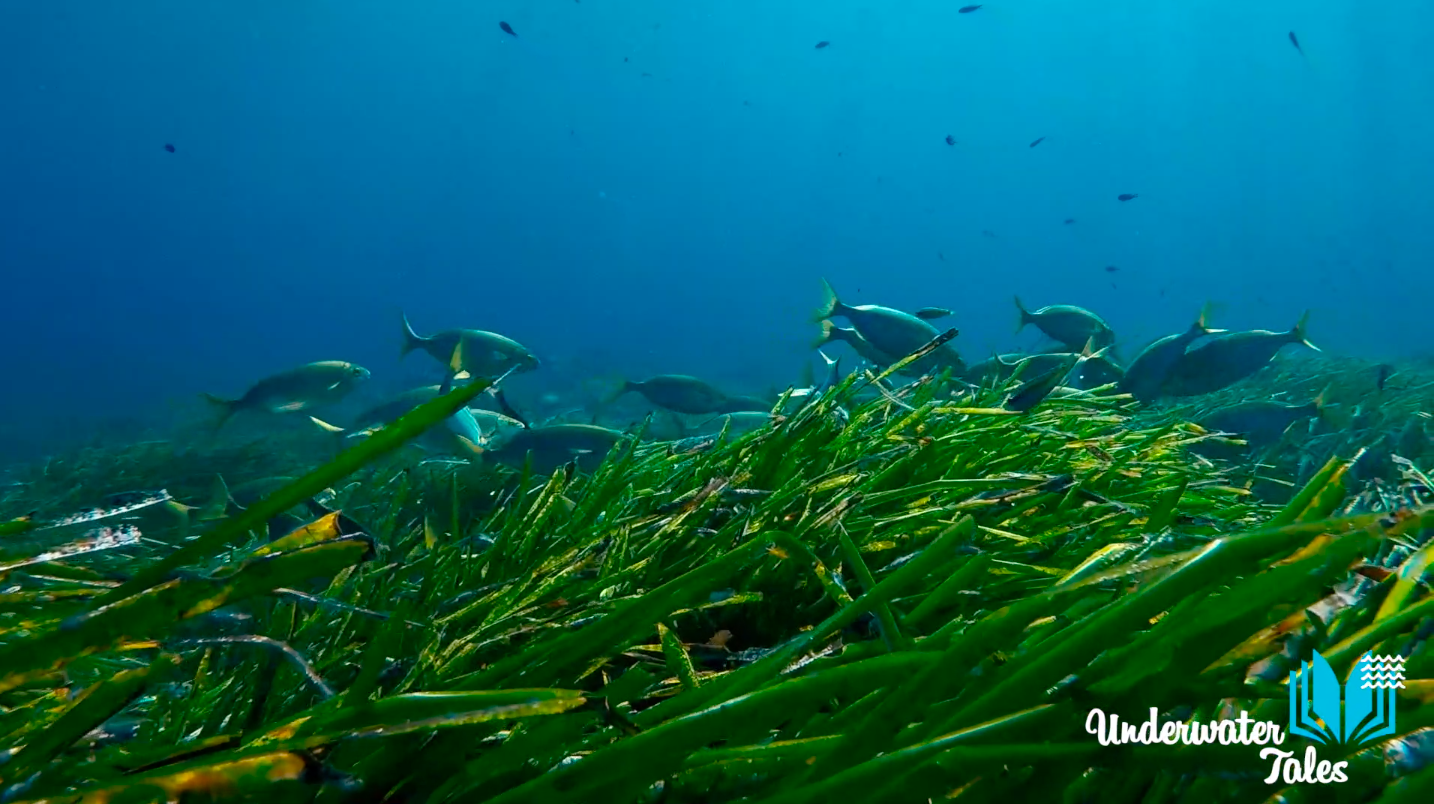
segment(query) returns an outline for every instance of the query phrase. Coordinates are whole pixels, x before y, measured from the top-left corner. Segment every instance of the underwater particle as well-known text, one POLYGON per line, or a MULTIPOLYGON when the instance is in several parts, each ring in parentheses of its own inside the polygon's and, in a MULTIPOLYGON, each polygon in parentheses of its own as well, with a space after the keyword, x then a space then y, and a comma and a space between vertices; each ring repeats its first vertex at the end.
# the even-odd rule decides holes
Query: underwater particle
POLYGON ((1119 266, 1107 265, 1104 270, 1108 273, 1114 273, 1120 271, 1119 266))
POLYGON ((1124 193, 1117 196, 1117 200, 1123 202, 1129 201, 1139 197, 1138 194, 1124 193))
POLYGON ((963 14, 968 14, 976 11, 982 8, 982 5, 968 5, 958 9, 958 13, 963 14))
POLYGON ((1062 222, 1066 225, 1070 225, 1076 223, 1076 219, 1072 218, 1067 218, 1062 222))
POLYGON ((505 21, 500 21, 499 25, 502 31, 506 33, 515 37, 517 36, 515 32, 511 26, 505 21))
POLYGON ((831 42, 824 40, 819 42, 815 45, 815 49, 822 49, 828 47, 831 42))
POLYGON ((623 60, 624 62, 625 63, 629 63, 629 57, 627 57, 625 56, 623 60))
POLYGON ((1031 142, 1028 147, 1030 148, 1034 148, 1046 139, 1046 137, 1042 136, 1031 142))
POLYGON ((176 149, 174 145, 170 143, 166 143, 164 146, 164 150, 170 153, 175 153, 176 149))
POLYGON ((982 230, 981 234, 986 237, 994 239, 998 236, 991 230, 987 229, 988 230, 982 230))
POLYGON ((1296 34, 1293 30, 1288 33, 1288 38, 1297 51, 1303 56, 1303 51, 1296 34))
POLYGON ((948 146, 954 146, 956 143, 954 136, 948 134, 945 138, 945 141, 948 146))
POLYGON ((945 262, 944 253, 939 251, 938 251, 938 257, 941 261, 945 262))

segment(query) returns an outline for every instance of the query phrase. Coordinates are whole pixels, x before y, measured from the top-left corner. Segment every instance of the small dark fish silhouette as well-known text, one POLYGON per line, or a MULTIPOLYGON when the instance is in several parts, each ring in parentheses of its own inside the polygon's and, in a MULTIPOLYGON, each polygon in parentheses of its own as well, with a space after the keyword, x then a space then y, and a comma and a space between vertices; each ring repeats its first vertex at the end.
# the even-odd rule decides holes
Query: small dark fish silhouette
POLYGON ((816 49, 821 49, 830 45, 829 41, 822 40, 818 42, 815 46, 816 49))
POLYGON ((623 60, 625 62, 623 63, 628 63, 630 58, 625 56, 623 60))
POLYGON ((1303 51, 1295 32, 1290 31, 1288 35, 1289 40, 1299 53, 1303 56, 1303 51))
POLYGON ((1387 364, 1380 364, 1377 368, 1377 374, 1376 381, 1377 389, 1381 392, 1385 390, 1387 382, 1394 372, 1393 366, 1387 364))
POLYGON ((1042 136, 1030 143, 1028 147, 1033 148, 1043 142, 1046 137, 1042 136))
POLYGON ((511 26, 505 21, 500 21, 499 25, 500 25, 501 30, 508 34, 516 37, 517 36, 515 32, 511 26))
POLYGON ((1067 225, 1074 224, 1077 220, 1073 218, 1066 218, 1063 223, 1067 225))
POLYGON ((1122 202, 1125 202, 1139 197, 1138 194, 1133 194, 1125 193, 1117 196, 1117 199, 1122 202))
POLYGON ((978 10, 984 6, 980 5, 968 5, 958 9, 958 13, 965 14, 971 13, 978 10))
POLYGON ((937 307, 925 307, 915 312, 915 317, 925 320, 938 320, 950 316, 953 312, 949 309, 937 307))
POLYGON ((996 238, 997 236, 993 231, 989 230, 982 230, 981 234, 989 238, 996 238))
POLYGON ((944 253, 940 252, 939 252, 938 253, 938 257, 941 261, 945 262, 944 253))
POLYGON ((953 136, 948 134, 945 138, 945 141, 948 146, 953 146, 957 143, 953 136))
POLYGON ((1107 265, 1104 270, 1108 273, 1114 273, 1120 270, 1117 266, 1111 265, 1107 265))
POLYGON ((170 153, 175 153, 176 149, 174 145, 167 142, 164 146, 164 150, 170 153))

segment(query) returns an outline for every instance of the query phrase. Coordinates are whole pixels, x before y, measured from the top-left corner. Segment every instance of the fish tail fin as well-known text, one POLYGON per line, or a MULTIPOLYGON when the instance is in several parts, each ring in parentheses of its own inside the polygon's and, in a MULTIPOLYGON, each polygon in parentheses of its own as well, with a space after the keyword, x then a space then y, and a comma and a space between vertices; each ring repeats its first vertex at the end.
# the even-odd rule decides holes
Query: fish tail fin
POLYGON ((821 335, 812 345, 813 349, 819 348, 841 338, 837 333, 838 329, 834 322, 827 320, 820 321, 821 335))
POLYGON ((829 281, 824 278, 822 280, 823 290, 823 303, 818 309, 814 317, 814 321, 822 321, 836 315, 840 315, 845 306, 843 305, 829 281))
POLYGON ((1315 351, 1323 351, 1321 349, 1308 340, 1307 333, 1308 322, 1310 315, 1310 311, 1306 310, 1289 334, 1291 343, 1299 343, 1315 351))
MULTIPOLYGON (((802 368, 799 381, 802 384, 798 387, 809 388, 815 386, 815 374, 811 360, 806 360, 802 368)), ((820 342, 816 344, 817 349, 824 344, 820 342)))
POLYGON ((1036 322, 1034 318, 1026 308, 1018 296, 1013 297, 1019 315, 1018 324, 1016 331, 1018 333, 1023 330, 1026 325, 1036 322))
POLYGON ((211 521, 224 518, 228 513, 231 506, 238 507, 234 501, 227 485, 222 476, 216 472, 207 496, 197 508, 199 512, 197 517, 201 521, 211 521))
POLYGON ((1341 406, 1332 404, 1329 400, 1333 383, 1329 383, 1313 400, 1314 414, 1317 419, 1339 430, 1346 430, 1352 428, 1355 424, 1356 414, 1348 410, 1335 411, 1341 406))
POLYGON ((416 349, 421 349, 428 339, 421 337, 416 334, 406 316, 406 313, 401 312, 401 316, 403 329, 403 340, 400 357, 405 356, 416 349))
POLYGON ((1114 348, 1114 343, 1109 343, 1103 346, 1098 349, 1095 347, 1096 341, 1095 337, 1090 337, 1087 341, 1079 354, 1077 362, 1082 363, 1089 360, 1105 358, 1114 348))
MULTIPOLYGON (((685 438, 691 435, 693 430, 677 413, 670 411, 665 411, 672 422, 680 438, 685 438)), ((721 416, 726 414, 717 414, 721 416)))
POLYGON ((216 474, 218 481, 223 487, 226 508, 232 508, 238 511, 243 511, 247 508, 241 504, 233 496, 231 491, 221 475, 216 474))
POLYGON ((222 398, 204 392, 203 397, 217 413, 216 419, 212 425, 212 431, 217 432, 234 414, 238 410, 239 400, 231 400, 222 398))
POLYGON ((630 380, 624 379, 616 390, 610 394, 603 400, 602 405, 606 406, 611 404, 624 395, 639 388, 640 383, 635 383, 630 380))

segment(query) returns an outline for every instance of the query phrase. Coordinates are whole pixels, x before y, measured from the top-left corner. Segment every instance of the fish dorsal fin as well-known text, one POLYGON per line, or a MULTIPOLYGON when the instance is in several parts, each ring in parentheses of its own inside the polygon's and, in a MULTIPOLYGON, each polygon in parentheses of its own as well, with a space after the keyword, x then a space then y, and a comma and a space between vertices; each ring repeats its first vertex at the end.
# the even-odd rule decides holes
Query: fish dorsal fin
POLYGON ((1212 301, 1207 301, 1202 307, 1199 313, 1197 320, 1192 328, 1204 334, 1212 334, 1223 331, 1212 329, 1209 325, 1214 312, 1215 303, 1212 301))

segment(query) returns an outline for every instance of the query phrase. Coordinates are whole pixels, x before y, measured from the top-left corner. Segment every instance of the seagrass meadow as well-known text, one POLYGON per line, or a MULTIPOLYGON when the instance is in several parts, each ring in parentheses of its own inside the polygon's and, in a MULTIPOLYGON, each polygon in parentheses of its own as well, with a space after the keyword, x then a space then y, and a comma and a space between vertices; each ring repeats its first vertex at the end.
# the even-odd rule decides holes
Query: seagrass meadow
POLYGON ((270 442, 205 450, 170 442, 89 448, 19 472, 0 505, 0 800, 7 802, 807 802, 1046 801, 1091 802, 1429 801, 1434 789, 1434 665, 1425 641, 1434 631, 1434 600, 1423 577, 1432 557, 1422 414, 1434 400, 1434 372, 1411 366, 1376 395, 1368 364, 1315 358, 1278 363, 1227 394, 1329 391, 1326 420, 1235 464, 1201 459, 1189 448, 1213 437, 1188 421, 1221 398, 1150 412, 1107 392, 1052 397, 1022 415, 1001 411, 998 389, 955 395, 940 377, 872 397, 856 376, 762 430, 699 441, 624 441, 592 475, 561 467, 550 476, 465 463, 415 461, 403 445, 483 390, 476 382, 429 402, 336 457, 270 442), (1288 719, 1287 672, 1317 648, 1341 679, 1365 652, 1406 656, 1395 735, 1367 746, 1319 746, 1321 759, 1349 762, 1345 784, 1266 783, 1270 764, 1250 745, 1103 745, 1085 729, 1095 707, 1138 723, 1156 706, 1165 720, 1288 719))

